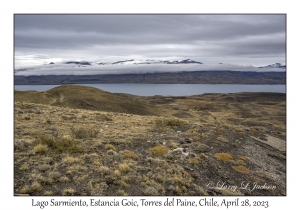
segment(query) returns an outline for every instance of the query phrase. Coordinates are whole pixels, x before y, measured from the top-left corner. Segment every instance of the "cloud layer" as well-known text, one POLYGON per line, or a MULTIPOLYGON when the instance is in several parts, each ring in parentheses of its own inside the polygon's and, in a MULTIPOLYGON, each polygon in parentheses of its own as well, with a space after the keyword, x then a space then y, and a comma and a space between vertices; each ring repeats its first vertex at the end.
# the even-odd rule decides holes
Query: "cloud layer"
POLYGON ((279 68, 257 68, 250 66, 243 66, 228 64, 158 64, 120 65, 101 65, 81 66, 74 64, 50 64, 48 65, 41 65, 30 68, 23 71, 18 71, 14 74, 18 76, 41 75, 87 75, 110 74, 137 74, 150 73, 169 72, 202 71, 216 71, 220 70, 243 71, 253 71, 260 72, 273 71, 271 72, 280 71, 286 71, 279 68))
POLYGON ((220 62, 247 65, 265 65, 277 62, 285 63, 286 34, 285 30, 286 26, 285 15, 20 15, 16 14, 14 22, 15 26, 15 68, 60 61, 73 60, 84 60, 98 62, 116 61, 124 59, 184 59, 188 58, 205 63, 216 64, 220 62))

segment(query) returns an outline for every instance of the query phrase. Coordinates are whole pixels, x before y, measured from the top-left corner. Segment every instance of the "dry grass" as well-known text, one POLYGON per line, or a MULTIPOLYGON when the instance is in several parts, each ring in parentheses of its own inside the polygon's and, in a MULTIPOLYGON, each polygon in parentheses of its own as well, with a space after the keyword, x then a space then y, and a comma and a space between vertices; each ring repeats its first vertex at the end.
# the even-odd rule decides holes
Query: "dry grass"
POLYGON ((47 190, 49 191, 45 191, 43 195, 46 196, 53 196, 54 194, 55 193, 51 190, 47 190))
POLYGON ((111 150, 116 151, 116 149, 114 145, 110 144, 106 144, 105 147, 106 150, 111 150))
POLYGON ((19 192, 21 194, 27 194, 31 192, 31 188, 27 185, 26 185, 20 189, 19 192))
POLYGON ((76 191, 75 189, 71 188, 67 188, 62 191, 62 195, 66 196, 70 196, 75 195, 76 191))
POLYGON ((48 149, 47 145, 39 144, 37 145, 33 148, 33 149, 35 153, 39 153, 42 154, 47 152, 48 150, 48 149))
POLYGON ((64 183, 66 183, 70 181, 70 179, 66 176, 61 177, 59 178, 59 182, 64 183))
POLYGON ((233 169, 238 172, 241 173, 247 174, 250 173, 250 170, 248 169, 244 166, 232 166, 233 169))
POLYGON ((131 151, 125 150, 123 154, 124 158, 128 158, 137 159, 138 157, 138 155, 131 151))
POLYGON ((31 186, 31 190, 34 192, 38 192, 42 190, 42 186, 39 182, 35 181, 36 182, 33 182, 31 186))
POLYGON ((189 158, 189 163, 193 165, 195 165, 199 164, 199 160, 195 158, 189 158))
POLYGON ((99 130, 91 128, 81 127, 77 128, 73 127, 71 129, 71 135, 73 138, 80 139, 93 138, 97 137, 97 136, 99 132, 99 130))
POLYGON ((219 160, 226 162, 232 163, 234 160, 231 154, 227 153, 217 153, 213 155, 215 156, 214 157, 219 160))
POLYGON ((246 164, 244 160, 239 159, 235 162, 237 162, 237 164, 241 165, 246 166, 246 164))
POLYGON ((123 173, 128 173, 129 172, 131 168, 131 164, 125 163, 123 163, 119 165, 119 170, 123 173))
POLYGON ((83 164, 84 162, 81 158, 69 156, 65 157, 62 159, 62 162, 65 162, 69 164, 69 165, 74 164, 83 164))
POLYGON ((19 169, 21 171, 25 171, 29 169, 29 164, 28 163, 24 163, 19 169))
POLYGON ((243 160, 246 161, 247 159, 247 157, 242 155, 238 155, 238 158, 243 160))
POLYGON ((77 153, 82 153, 83 151, 84 150, 80 147, 78 145, 77 141, 73 139, 65 139, 56 133, 57 134, 51 135, 43 135, 38 137, 35 143, 35 144, 40 145, 45 145, 50 149, 54 150, 55 152, 64 153, 68 153, 72 154, 77 153))
MULTIPOLYGON (((108 113, 78 109, 74 109, 15 102, 15 142, 15 192, 37 196, 48 195, 88 195, 107 196, 158 195, 169 196, 180 195, 191 196, 208 195, 202 187, 208 175, 212 181, 219 181, 220 175, 232 172, 232 179, 235 183, 245 177, 244 173, 251 173, 246 167, 246 163, 253 168, 257 168, 250 153, 243 148, 244 136, 236 132, 233 119, 241 114, 239 109, 228 106, 228 111, 223 108, 217 111, 219 95, 211 95, 215 102, 212 107, 213 111, 207 110, 203 112, 201 108, 201 104, 193 105, 195 109, 181 106, 176 99, 170 99, 177 103, 175 111, 171 108, 164 113, 164 105, 162 105, 161 117, 132 115, 127 113, 108 113), (190 153, 187 157, 180 153, 168 152, 179 147, 185 149, 190 153), (172 117, 180 112, 185 120, 172 117), (230 143, 218 141, 218 137, 226 138, 230 143), (231 144, 236 138, 238 140, 236 148, 231 144), (85 134, 94 130, 95 135, 85 134), (24 120, 24 116, 30 116, 30 120, 24 120), (30 111, 39 109, 39 113, 30 111), (246 154, 249 160, 244 156, 237 154, 246 154), (44 146, 48 149, 39 149, 44 146), (222 161, 226 162, 231 164, 223 164, 222 161), (225 127, 226 123, 231 126, 225 127), (236 163, 233 158, 237 157, 236 163), (74 135, 78 131, 78 136, 74 135), (215 169, 215 173, 210 172, 215 169)), ((239 126, 247 131, 246 136, 253 129, 247 125, 239 126)), ((252 172, 247 179, 253 181, 252 172)), ((255 130, 258 134, 266 130, 255 130)), ((252 114, 262 114, 258 112, 252 114)))
POLYGON ((109 167, 105 166, 101 166, 100 169, 101 173, 105 175, 109 174, 111 172, 109 167))
POLYGON ((174 119, 170 118, 159 118, 155 120, 154 123, 157 127, 172 126, 186 126, 187 124, 187 122, 182 120, 173 118, 174 119))
POLYGON ((161 156, 166 154, 170 151, 169 150, 167 147, 160 145, 161 146, 157 146, 150 149, 151 152, 157 155, 161 155, 161 156))

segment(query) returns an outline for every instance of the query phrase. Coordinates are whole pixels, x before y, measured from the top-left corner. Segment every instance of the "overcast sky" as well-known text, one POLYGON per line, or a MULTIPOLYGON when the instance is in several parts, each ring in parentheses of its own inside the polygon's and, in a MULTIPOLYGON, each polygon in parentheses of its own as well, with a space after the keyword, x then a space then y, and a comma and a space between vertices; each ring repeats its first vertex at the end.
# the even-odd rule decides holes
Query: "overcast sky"
POLYGON ((72 60, 96 62, 109 62, 130 59, 156 59, 160 60, 177 59, 190 59, 208 64, 225 63, 241 65, 265 65, 278 62, 285 63, 286 35, 286 15, 14 15, 14 24, 15 68, 25 67, 53 62, 68 61, 72 60))

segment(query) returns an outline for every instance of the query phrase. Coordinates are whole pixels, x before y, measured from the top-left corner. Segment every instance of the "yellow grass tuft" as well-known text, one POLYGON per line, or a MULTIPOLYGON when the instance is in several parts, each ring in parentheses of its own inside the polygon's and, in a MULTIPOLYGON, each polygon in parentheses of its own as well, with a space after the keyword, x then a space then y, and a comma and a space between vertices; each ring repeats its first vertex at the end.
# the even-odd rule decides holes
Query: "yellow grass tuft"
POLYGON ((247 159, 247 157, 242 155, 238 155, 238 158, 243 160, 246 161, 247 159))
POLYGON ((37 145, 33 148, 35 153, 42 153, 40 154, 45 153, 49 150, 48 149, 47 145, 39 144, 37 145))
POLYGON ((189 161, 190 164, 195 165, 199 164, 199 160, 195 158, 190 158, 189 161))
POLYGON ((250 173, 250 170, 243 166, 232 166, 233 169, 238 172, 241 173, 247 174, 250 173))
POLYGON ((32 191, 37 192, 42 190, 42 187, 40 183, 36 181, 32 183, 31 188, 32 191))
POLYGON ((68 157, 65 157, 61 160, 64 162, 69 163, 67 164, 81 163, 82 165, 83 161, 83 160, 79 158, 70 156, 66 156, 68 157))
POLYGON ((216 159, 221 160, 225 162, 232 162, 233 160, 233 158, 231 154, 227 153, 216 153, 214 156, 216 159))
POLYGON ((76 192, 77 191, 72 188, 67 188, 62 191, 62 195, 67 196, 74 195, 76 192))
POLYGON ((119 170, 124 173, 126 173, 130 171, 130 165, 126 163, 123 163, 119 165, 119 170))
POLYGON ((168 153, 169 151, 170 150, 166 147, 161 145, 159 146, 157 146, 150 149, 151 152, 158 155, 164 155, 168 153))
POLYGON ((138 155, 131 151, 125 150, 123 154, 124 157, 127 158, 137 159, 138 157, 138 155))
POLYGON ((238 159, 237 162, 240 166, 241 165, 246 166, 246 164, 244 160, 238 159))
POLYGON ((106 150, 111 150, 116 151, 116 147, 115 149, 114 145, 110 144, 106 144, 105 147, 106 150))

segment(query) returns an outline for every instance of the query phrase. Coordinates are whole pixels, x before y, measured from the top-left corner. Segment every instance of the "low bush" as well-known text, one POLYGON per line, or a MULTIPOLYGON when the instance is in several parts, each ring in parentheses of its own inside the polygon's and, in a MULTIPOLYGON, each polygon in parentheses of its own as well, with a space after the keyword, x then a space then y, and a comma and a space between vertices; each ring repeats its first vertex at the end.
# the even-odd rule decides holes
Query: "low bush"
POLYGON ((78 146, 77 141, 74 139, 64 139, 59 136, 49 136, 43 135, 45 136, 38 137, 35 143, 36 145, 35 150, 41 152, 41 151, 45 151, 46 149, 45 145, 49 148, 61 153, 66 152, 71 154, 76 153, 82 153, 83 151, 83 149, 82 148, 78 146), (39 146, 39 145, 43 145, 44 146, 39 146))
POLYGON ((83 128, 85 127, 76 128, 72 127, 71 130, 71 136, 74 138, 78 139, 95 138, 99 132, 99 130, 90 128, 83 128))
POLYGON ((156 119, 154 123, 155 125, 159 127, 162 126, 184 126, 188 124, 186 122, 179 119, 174 119, 176 118, 170 119, 163 119, 159 118, 161 119, 156 119))

